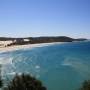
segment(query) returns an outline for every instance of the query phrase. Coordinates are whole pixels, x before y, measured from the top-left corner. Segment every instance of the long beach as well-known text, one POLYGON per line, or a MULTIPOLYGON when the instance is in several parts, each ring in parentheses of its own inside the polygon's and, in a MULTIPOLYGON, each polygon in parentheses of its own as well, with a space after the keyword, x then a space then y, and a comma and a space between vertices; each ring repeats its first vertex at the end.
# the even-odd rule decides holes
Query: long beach
POLYGON ((16 45, 5 47, 0 47, 0 53, 13 51, 23 49, 29 49, 27 48, 31 49, 37 47, 41 47, 55 44, 62 44, 66 42, 54 42, 52 43, 46 43, 34 44, 21 45, 16 45))

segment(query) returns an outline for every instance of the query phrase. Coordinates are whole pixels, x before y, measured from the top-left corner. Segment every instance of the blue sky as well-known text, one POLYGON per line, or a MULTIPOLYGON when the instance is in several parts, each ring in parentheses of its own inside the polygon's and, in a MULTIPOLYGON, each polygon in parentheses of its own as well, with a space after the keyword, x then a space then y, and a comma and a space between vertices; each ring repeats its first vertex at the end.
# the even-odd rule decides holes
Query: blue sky
POLYGON ((36 36, 68 36, 76 38, 90 38, 90 0, 0 0, 0 36, 13 37, 19 37, 36 36))

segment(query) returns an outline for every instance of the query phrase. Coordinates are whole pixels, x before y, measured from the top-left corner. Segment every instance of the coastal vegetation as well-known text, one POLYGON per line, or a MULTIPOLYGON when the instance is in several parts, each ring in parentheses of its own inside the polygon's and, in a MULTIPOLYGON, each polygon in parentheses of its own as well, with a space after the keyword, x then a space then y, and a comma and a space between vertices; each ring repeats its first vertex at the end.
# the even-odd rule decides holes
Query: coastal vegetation
POLYGON ((0 79, 0 88, 4 87, 3 86, 3 83, 1 77, 0 79))
POLYGON ((0 89, 3 85, 3 81, 1 75, 1 71, 2 65, 0 65, 0 89))
POLYGON ((18 75, 16 73, 16 75, 6 88, 3 89, 6 90, 46 90, 46 87, 42 85, 42 82, 41 81, 36 79, 36 78, 31 76, 28 74, 24 75, 26 74, 18 75))
POLYGON ((85 80, 82 84, 81 88, 78 90, 90 90, 90 80, 85 80))

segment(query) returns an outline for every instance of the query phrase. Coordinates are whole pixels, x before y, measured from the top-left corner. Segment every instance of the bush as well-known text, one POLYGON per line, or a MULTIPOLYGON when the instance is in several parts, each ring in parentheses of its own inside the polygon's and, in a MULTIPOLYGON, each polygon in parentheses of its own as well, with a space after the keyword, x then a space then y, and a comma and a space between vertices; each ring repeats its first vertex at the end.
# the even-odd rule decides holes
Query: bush
POLYGON ((1 79, 0 80, 0 88, 4 87, 3 86, 3 83, 1 79))
POLYGON ((1 75, 1 71, 2 65, 0 63, 0 88, 4 87, 3 86, 3 81, 1 75))
POLYGON ((90 80, 85 80, 83 83, 81 88, 79 89, 82 90, 90 90, 90 80))
POLYGON ((33 77, 27 74, 28 75, 23 74, 21 75, 16 75, 14 78, 4 90, 46 90, 46 88, 42 85, 41 81, 40 81, 33 77))

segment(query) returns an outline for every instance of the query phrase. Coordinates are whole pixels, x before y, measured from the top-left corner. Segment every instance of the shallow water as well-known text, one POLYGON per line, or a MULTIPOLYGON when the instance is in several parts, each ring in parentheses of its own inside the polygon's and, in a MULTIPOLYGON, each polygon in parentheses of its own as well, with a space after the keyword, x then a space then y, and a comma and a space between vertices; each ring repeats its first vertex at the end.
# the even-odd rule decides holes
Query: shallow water
POLYGON ((31 49, 12 51, 13 52, 0 53, 0 64, 2 65, 1 69, 1 73, 3 78, 5 81, 11 79, 11 76, 15 75, 15 73, 20 73, 18 74, 25 73, 29 73, 34 76, 43 81, 44 85, 49 89, 47 90, 75 90, 79 88, 81 83, 85 80, 90 78, 90 42, 72 42, 74 43, 69 43, 52 45, 41 47, 39 47, 31 49))

